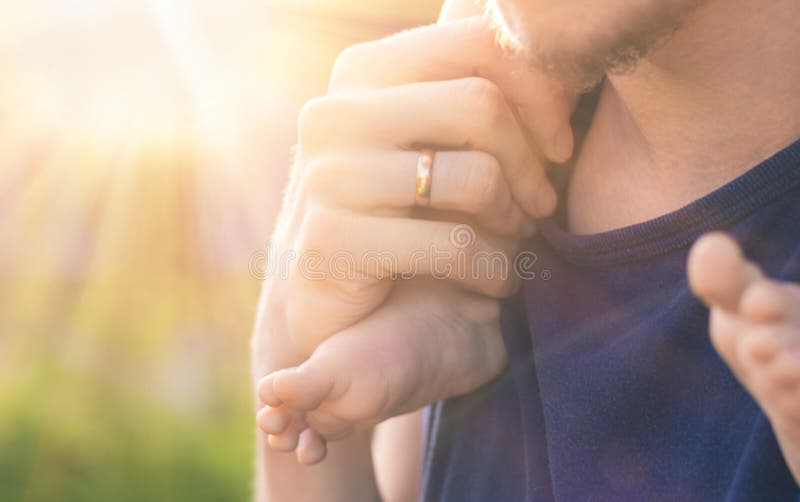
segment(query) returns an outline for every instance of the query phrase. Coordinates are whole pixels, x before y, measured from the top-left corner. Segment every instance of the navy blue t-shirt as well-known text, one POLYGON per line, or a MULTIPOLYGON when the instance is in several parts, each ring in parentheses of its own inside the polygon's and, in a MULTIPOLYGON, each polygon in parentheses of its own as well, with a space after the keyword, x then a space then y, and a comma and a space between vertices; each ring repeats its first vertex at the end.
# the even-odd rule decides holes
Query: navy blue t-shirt
POLYGON ((800 283, 800 145, 799 141, 723 187, 677 211, 651 221, 600 234, 577 236, 564 232, 555 220, 547 221, 529 248, 538 255, 536 279, 526 281, 522 296, 506 303, 501 322, 510 364, 503 376, 471 395, 440 402, 428 409, 425 459, 421 495, 423 501, 532 501, 633 500, 637 501, 800 500, 800 492, 785 463, 767 418, 713 349, 708 334, 708 311, 689 291, 684 267, 690 245, 709 230, 727 230, 740 242, 747 256, 758 262, 771 277, 800 283))

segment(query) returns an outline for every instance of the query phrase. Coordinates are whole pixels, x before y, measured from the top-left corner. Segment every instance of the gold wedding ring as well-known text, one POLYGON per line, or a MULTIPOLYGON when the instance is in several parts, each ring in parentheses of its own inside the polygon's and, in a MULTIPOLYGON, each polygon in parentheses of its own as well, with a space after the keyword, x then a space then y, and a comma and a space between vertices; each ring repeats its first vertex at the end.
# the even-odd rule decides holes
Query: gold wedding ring
POLYGON ((435 151, 428 149, 422 149, 418 158, 416 180, 416 184, 415 205, 425 207, 430 206, 430 196, 432 181, 434 159, 435 151))

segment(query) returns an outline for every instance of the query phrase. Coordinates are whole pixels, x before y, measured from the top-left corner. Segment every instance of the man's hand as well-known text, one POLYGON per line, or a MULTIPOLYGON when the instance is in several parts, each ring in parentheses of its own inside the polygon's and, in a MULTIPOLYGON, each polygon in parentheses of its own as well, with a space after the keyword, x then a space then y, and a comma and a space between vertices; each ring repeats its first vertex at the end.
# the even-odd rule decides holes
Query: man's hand
MULTIPOLYGON (((441 255, 455 257, 465 251, 468 259, 478 253, 501 253, 509 257, 515 252, 515 241, 534 232, 533 218, 551 214, 556 204, 555 192, 544 174, 545 155, 531 145, 534 137, 551 158, 563 161, 570 153, 569 113, 575 100, 564 88, 538 73, 528 70, 494 44, 494 35, 484 20, 476 18, 422 29, 348 49, 337 62, 329 95, 309 102, 300 115, 297 163, 276 232, 277 260, 296 252, 286 278, 272 277, 265 280, 259 321, 254 339, 255 376, 304 360, 325 338, 365 317, 387 298, 394 274, 441 275, 433 266, 448 267, 446 262, 434 263, 430 255, 416 261, 417 254, 435 248, 441 255), (430 208, 443 213, 428 220, 412 219, 418 146, 423 144, 437 148, 430 208), (467 249, 456 249, 450 237, 454 224, 436 219, 463 219, 471 217, 481 226, 467 249), (535 128, 520 128, 518 103, 528 117, 538 109, 535 128), (389 262, 367 258, 374 252, 389 252, 389 262), (566 135, 569 141, 556 148, 566 135)), ((471 274, 456 279, 468 290, 496 297, 508 295, 516 287, 513 281, 471 274)))

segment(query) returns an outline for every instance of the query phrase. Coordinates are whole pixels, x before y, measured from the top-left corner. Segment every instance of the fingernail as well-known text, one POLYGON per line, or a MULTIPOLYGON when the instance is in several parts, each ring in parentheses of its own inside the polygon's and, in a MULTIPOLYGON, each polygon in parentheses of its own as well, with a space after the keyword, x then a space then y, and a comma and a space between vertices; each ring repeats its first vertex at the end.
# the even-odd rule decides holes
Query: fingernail
POLYGON ((566 127, 559 132, 556 136, 554 144, 554 152, 557 157, 552 159, 554 162, 561 163, 568 161, 572 156, 574 145, 574 136, 570 127, 566 127))

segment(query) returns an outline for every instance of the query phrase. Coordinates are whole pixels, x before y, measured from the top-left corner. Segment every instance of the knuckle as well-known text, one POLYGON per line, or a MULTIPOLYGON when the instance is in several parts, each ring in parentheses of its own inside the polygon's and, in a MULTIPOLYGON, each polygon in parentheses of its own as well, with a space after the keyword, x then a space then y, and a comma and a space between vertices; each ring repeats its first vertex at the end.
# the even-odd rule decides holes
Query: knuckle
POLYGON ((318 155, 308 160, 305 164, 300 182, 300 192, 313 197, 321 195, 325 192, 326 187, 329 187, 331 178, 337 169, 338 163, 329 155, 318 155))
POLYGON ((315 253, 322 253, 327 245, 331 242, 338 227, 336 220, 327 210, 315 206, 308 209, 303 218, 297 238, 297 246, 298 252, 302 254, 315 253))
POLYGON ((355 80, 355 76, 361 73, 357 70, 364 67, 364 60, 371 51, 370 49, 373 42, 366 42, 353 45, 348 47, 341 52, 334 63, 331 80, 330 89, 334 90, 347 85, 355 80))
POLYGON ((495 84, 487 79, 479 77, 471 77, 464 80, 462 89, 464 106, 474 118, 474 120, 487 124, 493 124, 499 122, 502 118, 507 109, 506 100, 500 88, 495 84))
POLYGON ((502 192, 504 182, 498 162, 491 155, 481 155, 474 168, 469 171, 467 175, 467 192, 471 199, 473 205, 476 212, 481 212, 491 208, 496 204, 502 192))
POLYGON ((370 311, 376 306, 375 302, 383 298, 388 285, 372 278, 363 276, 363 271, 358 270, 357 266, 352 269, 352 275, 345 281, 336 281, 331 295, 342 305, 358 308, 363 311, 370 311))
POLYGON ((301 109, 298 116, 298 138, 301 151, 312 151, 323 143, 324 138, 330 135, 330 133, 335 127, 336 114, 334 110, 336 106, 334 100, 329 97, 316 97, 307 102, 301 109))

